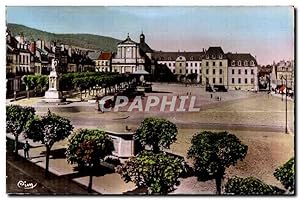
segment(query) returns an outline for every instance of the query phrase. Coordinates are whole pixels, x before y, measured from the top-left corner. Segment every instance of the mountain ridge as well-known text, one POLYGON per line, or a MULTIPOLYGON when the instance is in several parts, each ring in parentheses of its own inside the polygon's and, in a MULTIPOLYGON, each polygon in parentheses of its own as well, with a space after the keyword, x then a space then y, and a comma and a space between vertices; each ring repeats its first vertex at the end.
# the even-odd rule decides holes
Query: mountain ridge
POLYGON ((36 40, 40 39, 44 40, 48 42, 55 41, 58 43, 61 43, 69 45, 86 49, 102 51, 116 51, 117 45, 121 40, 117 39, 107 36, 103 36, 94 34, 84 33, 53 33, 33 28, 21 24, 9 23, 8 22, 7 27, 11 32, 13 36, 16 36, 23 32, 24 37, 30 40, 36 40))

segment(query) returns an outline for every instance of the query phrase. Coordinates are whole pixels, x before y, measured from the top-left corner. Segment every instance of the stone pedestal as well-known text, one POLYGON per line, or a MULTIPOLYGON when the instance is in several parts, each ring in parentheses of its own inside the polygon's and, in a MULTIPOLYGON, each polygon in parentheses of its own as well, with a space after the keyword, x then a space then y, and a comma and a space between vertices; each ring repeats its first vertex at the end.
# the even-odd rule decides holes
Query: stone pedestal
POLYGON ((49 79, 49 88, 47 92, 46 90, 45 96, 43 100, 45 102, 53 103, 58 102, 62 102, 63 100, 61 91, 59 91, 59 85, 60 77, 56 70, 57 64, 58 66, 58 62, 57 60, 53 60, 52 63, 52 71, 50 72, 49 79))

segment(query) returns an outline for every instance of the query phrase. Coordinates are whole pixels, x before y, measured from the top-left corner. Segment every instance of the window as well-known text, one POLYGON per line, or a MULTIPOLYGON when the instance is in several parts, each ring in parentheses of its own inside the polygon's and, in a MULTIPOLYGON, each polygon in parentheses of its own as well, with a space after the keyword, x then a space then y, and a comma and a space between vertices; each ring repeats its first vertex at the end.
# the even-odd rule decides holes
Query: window
POLYGON ((253 75, 254 74, 254 70, 252 68, 251 70, 251 74, 253 75))
POLYGON ((219 78, 219 83, 222 84, 222 78, 219 78))
POLYGON ((215 84, 215 78, 213 78, 213 84, 215 84))
POLYGON ((188 63, 186 63, 186 66, 188 66, 188 63))
POLYGON ((212 58, 215 59, 216 58, 215 55, 212 55, 212 58))
POLYGON ((117 69, 113 70, 116 72, 117 72, 117 69))
POLYGON ((244 61, 244 65, 247 66, 248 66, 248 61, 244 61))
POLYGON ((234 59, 231 63, 232 66, 235 66, 235 62, 234 59))
MULTIPOLYGON (((201 75, 202 71, 200 68, 200 73, 201 75)), ((197 70, 196 71, 197 73, 197 70)))
POLYGON ((248 82, 246 77, 245 80, 245 84, 249 83, 248 82))
POLYGON ((193 66, 193 63, 190 63, 190 66, 193 66))
POLYGON ((222 62, 219 62, 219 66, 222 66, 222 62))
POLYGON ((188 69, 186 69, 186 74, 188 74, 188 69))
POLYGON ((173 73, 175 73, 175 69, 173 69, 173 73))
POLYGON ((220 53, 219 58, 220 59, 222 59, 222 55, 220 53))
POLYGON ((213 69, 213 74, 215 74, 215 69, 213 69))
POLYGON ((241 61, 238 61, 238 66, 241 66, 241 61))
POLYGON ((195 63, 196 68, 197 67, 197 63, 195 63))
POLYGON ((250 61, 250 65, 253 66, 254 66, 254 61, 250 61))
POLYGON ((182 60, 182 57, 179 57, 180 60, 182 60))
POLYGON ((107 66, 108 65, 108 61, 106 61, 105 65, 107 66))
POLYGON ((232 70, 232 74, 236 73, 235 72, 233 68, 232 70))
POLYGON ((206 74, 209 74, 209 69, 206 69, 206 74))
POLYGON ((238 82, 240 85, 241 81, 241 78, 238 78, 238 82))
POLYGON ((215 66, 215 62, 213 62, 213 66, 215 66))
POLYGON ((201 66, 202 66, 202 63, 198 64, 201 66))
POLYGON ((251 78, 251 84, 254 84, 254 78, 251 78))
POLYGON ((171 60, 170 56, 169 58, 168 56, 168 60, 171 60))
POLYGON ((209 59, 209 55, 206 55, 206 59, 209 59))
POLYGON ((180 68, 182 65, 182 63, 179 63, 180 68))
POLYGON ((171 66, 171 63, 169 63, 169 66, 171 66))
POLYGON ((247 75, 247 69, 245 69, 245 75, 247 75))
POLYGON ((235 82, 235 79, 233 77, 232 79, 232 84, 236 83, 235 82))
POLYGON ((196 68, 195 71, 196 75, 198 72, 198 70, 196 68))
POLYGON ((193 60, 193 56, 192 57, 191 55, 190 60, 193 60))
POLYGON ((241 69, 238 69, 238 74, 241 74, 241 69))
POLYGON ((182 73, 182 69, 180 69, 179 72, 182 73))
POLYGON ((209 66, 209 62, 206 62, 206 66, 209 66))
POLYGON ((219 72, 219 74, 222 74, 222 69, 220 69, 219 72))
POLYGON ((173 66, 175 66, 175 63, 173 63, 173 66))

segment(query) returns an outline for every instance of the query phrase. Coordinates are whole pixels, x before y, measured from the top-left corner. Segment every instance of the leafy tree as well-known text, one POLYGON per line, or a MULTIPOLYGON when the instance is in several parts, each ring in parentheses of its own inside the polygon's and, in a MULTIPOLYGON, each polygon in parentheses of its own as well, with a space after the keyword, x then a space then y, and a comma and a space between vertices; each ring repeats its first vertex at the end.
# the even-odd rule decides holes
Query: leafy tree
POLYGON ((19 136, 24 130, 27 122, 31 120, 34 117, 35 113, 35 109, 31 107, 24 107, 17 105, 9 105, 7 106, 6 107, 6 130, 8 133, 12 133, 15 137, 15 147, 14 152, 15 150, 15 154, 16 158, 18 154, 18 138, 19 136))
POLYGON ((144 119, 140 126, 137 130, 135 136, 135 140, 136 140, 141 143, 141 144, 143 148, 147 145, 151 146, 154 153, 158 153, 160 150, 160 148, 169 148, 172 143, 176 141, 176 136, 178 132, 175 124, 165 119, 157 118, 148 118, 144 119))
POLYGON ((25 137, 31 139, 35 142, 41 142, 45 145, 46 149, 46 175, 48 175, 49 167, 49 161, 50 151, 55 142, 57 142, 63 140, 70 135, 73 129, 73 127, 69 120, 52 113, 51 113, 49 109, 47 115, 41 117, 41 119, 37 117, 34 118, 29 121, 26 127, 25 133, 25 137))
POLYGON ((274 186, 269 185, 258 179, 254 177, 248 177, 244 178, 235 176, 235 177, 229 179, 225 185, 225 193, 229 194, 240 195, 265 195, 280 194, 284 191, 274 186))
POLYGON ((135 157, 130 158, 125 164, 117 168, 117 172, 121 174, 122 178, 127 182, 131 181, 134 182, 137 187, 146 187, 149 194, 167 194, 175 189, 174 186, 179 184, 179 177, 183 170, 183 159, 178 157, 173 156, 165 153, 155 153, 147 151, 143 151, 135 157))
POLYGON ((242 143, 236 136, 227 132, 216 132, 204 131, 193 136, 192 141, 191 140, 192 145, 188 151, 188 158, 192 158, 194 160, 194 164, 195 172, 197 176, 199 181, 205 181, 215 179, 216 183, 217 194, 221 194, 221 186, 223 177, 225 173, 225 169, 230 166, 236 164, 238 160, 243 160, 247 153, 248 147, 242 143))
MULTIPOLYGON (((111 155, 114 149, 113 142, 105 132, 97 129, 79 129, 69 140, 69 144, 66 153, 67 158, 68 162, 72 164, 77 163, 79 166, 86 165, 93 171, 94 168, 99 165, 100 160, 107 156, 107 155, 111 155)), ((88 191, 91 192, 92 190, 92 178, 94 174, 90 173, 90 178, 89 182, 88 191)))
POLYGON ((290 160, 286 162, 283 166, 280 167, 275 170, 274 175, 275 176, 277 180, 279 180, 286 189, 290 192, 294 192, 295 186, 295 169, 294 158, 291 158, 290 160))

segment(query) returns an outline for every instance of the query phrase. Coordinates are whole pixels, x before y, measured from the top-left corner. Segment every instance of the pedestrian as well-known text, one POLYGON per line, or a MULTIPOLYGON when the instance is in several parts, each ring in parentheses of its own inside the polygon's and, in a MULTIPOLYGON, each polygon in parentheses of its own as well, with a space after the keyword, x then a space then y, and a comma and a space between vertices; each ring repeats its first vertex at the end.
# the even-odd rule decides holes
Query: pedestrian
POLYGON ((27 140, 26 141, 23 147, 24 151, 24 156, 25 158, 29 158, 29 152, 30 146, 27 140))
POLYGON ((211 98, 213 98, 213 94, 211 92, 211 98))

